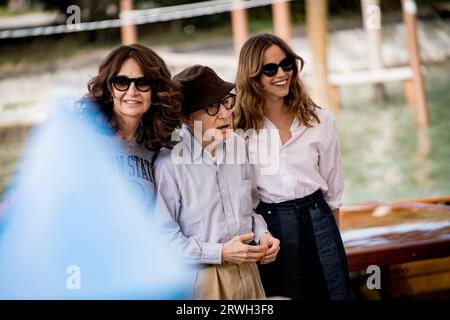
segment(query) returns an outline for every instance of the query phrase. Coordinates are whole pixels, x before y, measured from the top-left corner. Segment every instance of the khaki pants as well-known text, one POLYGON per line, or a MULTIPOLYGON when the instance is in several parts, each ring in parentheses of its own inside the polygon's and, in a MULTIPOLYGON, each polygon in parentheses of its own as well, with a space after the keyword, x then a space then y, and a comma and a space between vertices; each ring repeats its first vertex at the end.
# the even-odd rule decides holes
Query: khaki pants
POLYGON ((250 263, 236 264, 226 262, 220 265, 208 265, 199 269, 194 290, 194 298, 201 300, 233 300, 264 299, 265 295, 258 269, 256 263, 250 263))

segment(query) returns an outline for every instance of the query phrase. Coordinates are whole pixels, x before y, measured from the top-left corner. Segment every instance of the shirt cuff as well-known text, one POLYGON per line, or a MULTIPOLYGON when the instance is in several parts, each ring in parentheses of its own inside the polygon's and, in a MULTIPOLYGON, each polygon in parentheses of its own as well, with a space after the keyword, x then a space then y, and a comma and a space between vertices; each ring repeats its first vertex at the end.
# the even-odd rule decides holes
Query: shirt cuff
POLYGON ((205 242, 201 244, 201 263, 206 264, 221 264, 222 260, 222 244, 212 243, 207 243, 205 242))
POLYGON ((342 205, 342 201, 336 200, 338 201, 332 201, 326 200, 329 206, 332 211, 339 209, 342 205))
POLYGON ((255 235, 254 240, 257 243, 255 244, 259 244, 261 237, 264 233, 270 233, 266 228, 257 224, 255 224, 254 229, 253 231, 255 235))

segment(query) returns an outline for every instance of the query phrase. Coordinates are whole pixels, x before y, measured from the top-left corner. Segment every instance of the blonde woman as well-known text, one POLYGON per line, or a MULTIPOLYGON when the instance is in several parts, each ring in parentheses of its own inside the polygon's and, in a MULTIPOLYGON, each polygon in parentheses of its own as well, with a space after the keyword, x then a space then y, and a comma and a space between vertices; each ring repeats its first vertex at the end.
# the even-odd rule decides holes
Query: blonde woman
MULTIPOLYGON (((339 219, 339 210, 344 187, 339 140, 334 118, 325 110, 317 106, 307 94, 298 75, 303 66, 303 59, 299 56, 279 37, 269 34, 261 34, 250 38, 241 49, 236 83, 237 99, 235 114, 235 128, 256 129, 258 142, 277 149, 271 151, 277 157, 271 157, 270 161, 277 159, 277 170, 272 174, 265 174, 260 163, 253 164, 260 201, 255 211, 263 216, 272 235, 280 240, 280 251, 274 263, 259 265, 262 280, 267 296, 285 296, 295 299, 349 299, 348 272, 346 256, 338 227, 339 219), (260 129, 275 130, 279 137, 278 143, 270 145, 267 135, 262 135, 260 129)), ((255 149, 250 148, 250 153, 254 153, 255 149)))

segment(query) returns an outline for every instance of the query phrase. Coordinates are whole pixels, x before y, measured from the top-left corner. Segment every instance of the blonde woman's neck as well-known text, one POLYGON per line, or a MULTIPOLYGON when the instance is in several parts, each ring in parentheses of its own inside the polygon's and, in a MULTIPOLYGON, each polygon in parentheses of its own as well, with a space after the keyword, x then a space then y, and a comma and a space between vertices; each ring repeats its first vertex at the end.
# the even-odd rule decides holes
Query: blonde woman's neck
POLYGON ((263 112, 264 116, 271 120, 275 120, 281 118, 283 118, 289 116, 289 112, 287 107, 284 103, 284 99, 280 98, 278 99, 269 99, 271 100, 266 99, 266 100, 263 107, 263 112))

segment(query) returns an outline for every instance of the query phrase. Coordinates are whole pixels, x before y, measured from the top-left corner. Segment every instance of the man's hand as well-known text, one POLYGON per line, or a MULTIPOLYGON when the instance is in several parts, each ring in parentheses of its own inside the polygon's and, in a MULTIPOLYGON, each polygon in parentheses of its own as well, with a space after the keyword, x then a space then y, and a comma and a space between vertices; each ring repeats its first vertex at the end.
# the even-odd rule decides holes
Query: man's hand
POLYGON ((247 233, 249 234, 235 236, 234 238, 227 242, 223 244, 222 251, 222 261, 226 261, 236 263, 238 264, 248 262, 255 262, 261 259, 266 253, 266 247, 261 245, 255 246, 245 244, 244 242, 248 241, 254 238, 254 233, 247 233))
POLYGON ((264 256, 260 261, 260 264, 267 264, 273 262, 276 258, 278 252, 280 248, 280 241, 276 238, 275 238, 270 234, 266 232, 261 236, 260 243, 261 246, 266 248, 266 252, 264 256))

